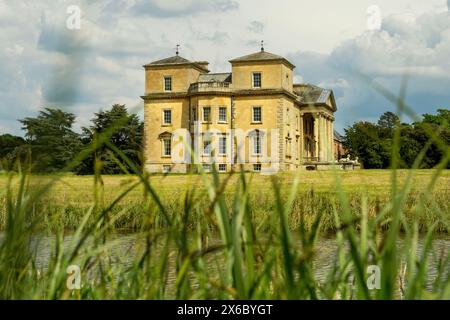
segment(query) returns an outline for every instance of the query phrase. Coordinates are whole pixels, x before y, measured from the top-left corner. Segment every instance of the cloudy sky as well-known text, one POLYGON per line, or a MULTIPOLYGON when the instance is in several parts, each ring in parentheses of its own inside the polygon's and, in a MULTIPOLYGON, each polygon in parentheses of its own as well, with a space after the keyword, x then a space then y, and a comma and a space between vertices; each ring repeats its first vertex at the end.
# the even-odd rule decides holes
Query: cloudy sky
POLYGON ((114 103, 124 103, 141 115, 143 104, 139 97, 144 91, 144 74, 142 65, 151 61, 174 55, 174 48, 177 43, 181 44, 180 54, 187 59, 210 61, 211 72, 230 72, 229 59, 258 51, 260 40, 264 39, 267 51, 285 56, 297 66, 295 70, 296 80, 320 85, 334 90, 339 110, 336 116, 336 128, 341 131, 356 120, 375 121, 385 110, 395 110, 391 103, 378 94, 354 73, 362 73, 376 80, 395 92, 407 67, 411 78, 408 88, 407 101, 417 113, 435 112, 437 108, 450 108, 450 0, 338 0, 279 0, 275 1, 255 0, 102 0, 94 1, 80 0, 0 0, 0 133, 22 134, 17 119, 34 115, 44 106, 60 107, 78 115, 78 126, 87 124, 93 113, 114 103), (81 8, 81 29, 71 29, 66 26, 72 15, 66 11, 71 4, 81 8), (381 27, 376 29, 376 17, 373 5, 377 6, 381 14, 381 27))

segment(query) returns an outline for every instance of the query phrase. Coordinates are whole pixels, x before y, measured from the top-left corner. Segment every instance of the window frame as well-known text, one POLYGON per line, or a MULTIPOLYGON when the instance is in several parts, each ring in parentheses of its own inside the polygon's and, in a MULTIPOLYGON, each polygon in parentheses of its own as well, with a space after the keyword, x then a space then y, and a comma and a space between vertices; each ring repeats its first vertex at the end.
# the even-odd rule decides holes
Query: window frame
POLYGON ((211 123, 212 121, 212 110, 211 106, 204 106, 202 109, 202 119, 203 123, 211 123), (207 120, 205 120, 205 110, 209 110, 209 119, 207 120))
POLYGON ((257 124, 261 124, 263 122, 262 117, 262 106, 252 106, 252 123, 257 124), (259 116, 260 120, 255 120, 255 109, 259 109, 259 116))
POLYGON ((262 72, 258 71, 254 71, 256 72, 252 72, 252 88, 262 88, 262 72), (255 83, 255 75, 259 75, 259 86, 256 86, 255 83))
POLYGON ((254 164, 253 165, 253 172, 261 172, 262 170, 262 164, 260 163, 256 163, 254 164), (260 169, 255 169, 258 168, 260 169))
POLYGON ((218 111, 218 123, 227 123, 228 121, 228 116, 227 111, 228 111, 226 106, 219 106, 218 111), (224 115, 220 113, 222 112, 220 111, 223 111, 224 109, 225 115, 224 113, 225 119, 223 120, 221 119, 221 115, 224 115))
POLYGON ((211 157, 212 155, 212 140, 211 138, 207 139, 206 140, 204 136, 203 138, 202 145, 202 155, 205 157, 211 157), (209 152, 206 152, 206 147, 209 147, 209 152))
POLYGON ((222 173, 227 172, 227 164, 221 163, 222 164, 218 164, 218 172, 222 173), (221 169, 221 166, 224 166, 224 169, 221 169))
POLYGON ((162 167, 162 173, 169 173, 171 172, 171 168, 172 166, 167 164, 163 164, 162 167), (168 168, 166 171, 167 166, 168 168))
POLYGON ((218 155, 221 156, 226 156, 227 154, 227 138, 226 134, 220 134, 218 138, 218 155), (222 148, 221 141, 223 141, 224 139, 223 147, 225 148, 224 151, 225 152, 222 152, 222 148))
POLYGON ((172 81, 173 79, 171 75, 167 75, 163 76, 163 91, 166 92, 172 92, 173 88, 173 81, 172 81), (166 79, 170 79, 170 89, 166 89, 166 79))
POLYGON ((172 109, 168 108, 166 108, 162 110, 162 125, 164 126, 168 126, 172 125, 172 109), (166 116, 165 118, 166 112, 169 112, 170 114, 170 122, 166 122, 166 116))
POLYGON ((262 156, 262 134, 258 131, 256 131, 254 135, 252 137, 252 155, 255 156, 262 156))
POLYGON ((167 137, 162 139, 162 157, 168 158, 166 157, 171 157, 172 145, 172 138, 167 137), (166 142, 170 143, 169 144, 170 150, 169 154, 166 153, 167 149, 166 142))

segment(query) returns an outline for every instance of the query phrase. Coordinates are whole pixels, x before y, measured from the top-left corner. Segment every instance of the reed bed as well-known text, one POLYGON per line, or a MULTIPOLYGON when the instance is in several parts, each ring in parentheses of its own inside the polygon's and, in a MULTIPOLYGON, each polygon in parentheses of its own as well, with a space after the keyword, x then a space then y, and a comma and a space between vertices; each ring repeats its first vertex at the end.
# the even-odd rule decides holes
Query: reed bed
POLYGON ((251 183, 258 177, 240 172, 227 175, 201 173, 189 180, 201 179, 202 188, 196 188, 196 183, 174 192, 160 190, 161 196, 153 186, 153 181, 165 177, 153 177, 140 173, 137 168, 135 174, 123 178, 117 193, 107 193, 101 174, 92 178, 92 202, 81 196, 79 205, 70 201, 52 201, 52 189, 64 183, 64 177, 36 177, 24 173, 10 175, 2 199, 2 216, 3 234, 0 245, 0 298, 7 299, 392 299, 396 298, 419 299, 429 298, 450 299, 449 251, 440 253, 438 274, 429 285, 428 271, 430 256, 436 256, 433 246, 433 235, 437 232, 449 232, 448 189, 433 190, 439 183, 438 175, 429 174, 427 189, 413 191, 413 177, 418 171, 410 170, 397 191, 383 195, 360 191, 347 193, 341 183, 341 173, 333 172, 337 191, 323 190, 319 192, 301 186, 301 171, 288 183, 283 183, 282 176, 264 177, 270 182, 263 193, 258 184, 251 183), (317 238, 322 234, 331 232, 337 244, 334 262, 324 282, 316 280, 314 260, 317 238), (132 230, 146 240, 137 247, 134 259, 126 265, 113 262, 111 247, 118 229, 132 230), (50 258, 45 267, 37 263, 36 243, 43 234, 56 235, 50 249, 50 258), (79 291, 67 288, 67 268, 74 264, 80 266, 84 281, 79 291), (366 268, 375 264, 382 269, 380 290, 368 290, 366 268), (420 231, 425 233, 425 244, 421 250, 416 250, 420 231), (404 245, 399 248, 397 242, 402 233, 404 245), (63 241, 70 233, 70 242, 63 241))

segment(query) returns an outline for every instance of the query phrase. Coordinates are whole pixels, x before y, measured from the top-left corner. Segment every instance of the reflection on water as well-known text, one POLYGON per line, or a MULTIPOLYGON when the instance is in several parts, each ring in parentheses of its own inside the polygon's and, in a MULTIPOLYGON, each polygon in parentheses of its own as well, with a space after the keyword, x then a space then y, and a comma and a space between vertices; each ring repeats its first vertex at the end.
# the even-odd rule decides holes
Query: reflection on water
MULTIPOLYGON (((105 254, 114 268, 118 270, 123 270, 132 265, 140 255, 145 244, 145 240, 142 235, 132 234, 114 234, 111 239, 107 241, 105 254)), ((335 238, 327 238, 323 237, 318 239, 314 259, 314 267, 316 279, 321 282, 325 281, 336 261, 337 251, 337 246, 335 238)), ((439 257, 450 253, 450 238, 446 237, 436 237, 433 243, 433 253, 430 255, 428 275, 428 289, 431 289, 431 283, 437 276, 439 257)), ((36 263, 39 268, 46 269, 52 251, 53 253, 55 238, 45 236, 36 241, 36 263)), ((208 270, 211 274, 218 273, 223 266, 221 253, 209 256, 207 260, 208 264, 208 270)), ((175 265, 174 261, 176 254, 175 251, 170 255, 169 262, 170 269, 168 280, 169 284, 175 282, 175 265)), ((221 244, 221 239, 217 236, 208 241, 210 246, 221 244)), ((423 249, 424 239, 419 239, 417 252, 419 256, 423 249)), ((67 247, 72 239, 72 236, 65 236, 63 245, 67 247)), ((406 241, 400 239, 397 244, 399 249, 406 245, 406 241)), ((156 252, 162 248, 156 247, 156 252)), ((447 271, 450 271, 449 265, 447 271)))

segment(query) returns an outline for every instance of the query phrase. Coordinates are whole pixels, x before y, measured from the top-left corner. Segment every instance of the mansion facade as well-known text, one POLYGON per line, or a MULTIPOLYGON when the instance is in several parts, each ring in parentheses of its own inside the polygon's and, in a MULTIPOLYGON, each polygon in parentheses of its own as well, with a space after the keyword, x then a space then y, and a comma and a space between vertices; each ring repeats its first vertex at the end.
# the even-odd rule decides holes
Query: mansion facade
POLYGON ((206 171, 215 166, 219 172, 226 172, 243 166, 248 171, 261 171, 272 169, 283 171, 323 167, 335 161, 335 139, 333 127, 334 114, 337 110, 333 92, 310 84, 293 84, 294 65, 283 57, 267 52, 262 47, 261 51, 231 60, 231 73, 210 73, 207 61, 190 61, 178 55, 150 63, 145 65, 145 93, 144 97, 145 141, 144 145, 145 169, 149 172, 188 172, 202 166, 206 171))

